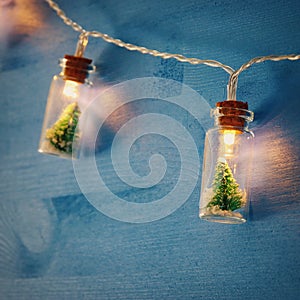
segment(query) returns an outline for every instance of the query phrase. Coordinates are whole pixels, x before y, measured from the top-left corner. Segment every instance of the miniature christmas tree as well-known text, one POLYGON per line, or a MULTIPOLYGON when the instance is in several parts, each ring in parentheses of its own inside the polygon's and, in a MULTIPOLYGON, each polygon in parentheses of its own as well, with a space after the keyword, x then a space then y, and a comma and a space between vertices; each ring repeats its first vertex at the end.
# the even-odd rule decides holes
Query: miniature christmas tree
POLYGON ((211 200, 206 207, 211 208, 217 208, 217 210, 228 211, 233 211, 242 207, 244 203, 243 202, 243 193, 239 187, 226 160, 223 161, 219 160, 216 167, 216 171, 213 183, 213 196, 211 200))
POLYGON ((51 128, 46 131, 46 137, 55 148, 63 152, 72 154, 72 149, 73 139, 76 138, 75 130, 78 123, 80 112, 77 102, 75 102, 68 105, 64 110, 59 118, 51 128))

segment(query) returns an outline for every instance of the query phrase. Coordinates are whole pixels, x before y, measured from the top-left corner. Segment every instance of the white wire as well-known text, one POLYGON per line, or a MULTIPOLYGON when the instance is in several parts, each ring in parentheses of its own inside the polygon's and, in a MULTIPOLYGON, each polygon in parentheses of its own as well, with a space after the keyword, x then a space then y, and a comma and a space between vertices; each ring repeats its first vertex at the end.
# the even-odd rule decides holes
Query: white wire
POLYGON ((231 75, 235 71, 231 67, 214 60, 206 60, 195 58, 189 58, 183 55, 179 54, 174 54, 166 52, 161 52, 157 50, 150 49, 125 42, 119 39, 116 39, 106 34, 96 31, 88 31, 84 29, 79 24, 68 18, 64 12, 54 1, 50 0, 45 0, 49 5, 57 14, 63 21, 67 25, 71 27, 76 31, 86 35, 86 36, 90 36, 96 38, 100 38, 109 43, 111 43, 126 49, 130 51, 137 51, 143 54, 148 54, 156 57, 160 57, 164 59, 168 59, 173 58, 181 62, 185 62, 189 63, 193 65, 204 64, 213 67, 217 67, 221 68, 231 75))
POLYGON ((238 76, 244 71, 250 67, 254 64, 255 64, 267 61, 273 61, 290 60, 292 61, 300 59, 300 54, 290 54, 288 55, 277 55, 279 56, 273 55, 256 57, 243 64, 240 68, 233 72, 230 76, 228 86, 228 99, 236 99, 237 84, 238 80, 238 76))
POLYGON ((148 54, 156 57, 160 57, 164 59, 168 59, 172 58, 177 60, 181 62, 186 62, 193 65, 204 64, 211 67, 216 67, 221 68, 229 74, 230 74, 229 83, 228 81, 227 99, 231 100, 235 100, 236 96, 238 77, 242 72, 250 67, 255 64, 270 60, 272 61, 291 60, 300 60, 300 54, 278 55, 261 56, 252 59, 242 65, 239 69, 235 70, 229 66, 215 60, 207 60, 195 58, 190 58, 180 54, 176 54, 165 52, 161 52, 157 50, 150 49, 125 42, 119 39, 116 39, 104 33, 96 31, 86 31, 83 27, 66 16, 65 12, 59 7, 57 3, 51 0, 45 0, 48 4, 57 14, 62 20, 65 24, 73 28, 73 30, 79 32, 86 37, 90 36, 96 38, 100 38, 107 42, 126 49, 130 51, 137 51, 143 54, 148 54))

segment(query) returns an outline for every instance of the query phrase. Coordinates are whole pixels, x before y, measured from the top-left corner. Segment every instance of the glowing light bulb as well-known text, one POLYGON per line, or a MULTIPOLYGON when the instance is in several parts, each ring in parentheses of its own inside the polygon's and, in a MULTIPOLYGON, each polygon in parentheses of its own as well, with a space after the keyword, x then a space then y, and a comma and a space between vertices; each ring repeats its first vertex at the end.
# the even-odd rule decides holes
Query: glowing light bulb
POLYGON ((79 84, 81 84, 74 81, 69 80, 65 80, 65 85, 63 89, 63 95, 69 98, 74 98, 72 99, 78 98, 79 94, 79 84))
POLYGON ((230 146, 234 144, 235 140, 235 132, 237 131, 233 130, 224 130, 224 141, 225 145, 226 145, 230 146))
POLYGON ((234 130, 224 130, 223 134, 224 152, 225 157, 229 157, 233 155, 234 145, 236 141, 236 131, 234 130))

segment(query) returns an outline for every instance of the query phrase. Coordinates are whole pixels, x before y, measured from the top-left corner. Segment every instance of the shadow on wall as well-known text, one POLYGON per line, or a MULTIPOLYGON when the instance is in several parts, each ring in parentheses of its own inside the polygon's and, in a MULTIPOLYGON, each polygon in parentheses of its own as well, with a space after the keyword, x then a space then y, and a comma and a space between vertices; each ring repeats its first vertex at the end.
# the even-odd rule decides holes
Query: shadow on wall
POLYGON ((289 73, 281 74, 280 78, 287 78, 278 83, 278 90, 274 92, 274 97, 265 100, 256 114, 257 124, 258 128, 255 132, 254 167, 252 178, 252 202, 251 219, 258 220, 288 211, 292 213, 298 204, 300 179, 299 157, 300 135, 299 131, 300 123, 297 110, 299 99, 300 86, 296 84, 297 75, 289 73))
POLYGON ((294 108, 298 106, 300 90, 299 81, 299 68, 289 68, 288 64, 292 63, 288 61, 285 61, 287 65, 286 70, 277 76, 277 82, 273 85, 277 87, 270 97, 261 100, 261 102, 258 108, 255 112, 255 118, 253 127, 260 128, 266 125, 278 116, 282 116, 285 111, 285 117, 287 121, 293 121, 289 119, 294 108))
POLYGON ((5 278, 38 277, 44 274, 47 269, 51 259, 54 245, 53 243, 57 230, 57 218, 55 209, 50 200, 24 199, 20 201, 2 201, 0 213, 0 278, 5 278))
POLYGON ((40 1, 36 0, 0 0, 0 70, 5 71, 22 67, 35 61, 39 55, 37 48, 32 38, 38 30, 44 27, 47 16, 43 9, 46 5, 42 6, 40 1), (25 43, 30 43, 29 48, 25 43), (27 47, 25 52, 23 46, 27 47))
POLYGON ((42 14, 41 7, 37 1, 27 0, 0 0, 0 38, 1 44, 9 48, 20 43, 24 39, 43 26, 44 15, 42 14))

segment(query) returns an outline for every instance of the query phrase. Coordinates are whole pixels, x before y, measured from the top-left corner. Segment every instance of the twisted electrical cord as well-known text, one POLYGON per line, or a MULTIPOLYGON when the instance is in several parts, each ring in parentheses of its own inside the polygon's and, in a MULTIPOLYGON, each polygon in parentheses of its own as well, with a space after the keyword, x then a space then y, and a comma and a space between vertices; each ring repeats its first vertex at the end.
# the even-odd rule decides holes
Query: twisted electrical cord
POLYGON ((256 57, 243 64, 240 68, 233 72, 230 76, 228 86, 228 99, 236 99, 236 94, 238 77, 241 73, 255 64, 260 63, 267 61, 273 61, 290 60, 292 61, 300 59, 300 54, 291 54, 289 55, 278 55, 280 56, 273 55, 256 57))
POLYGON ((203 64, 212 67, 216 67, 221 68, 229 74, 230 76, 227 88, 227 99, 235 100, 236 96, 238 77, 241 73, 250 67, 254 64, 260 63, 266 61, 273 61, 290 60, 292 61, 300 59, 300 54, 278 55, 261 56, 252 59, 242 65, 239 69, 235 70, 229 66, 215 60, 207 60, 196 58, 191 58, 180 54, 176 54, 165 52, 161 52, 157 50, 151 49, 144 47, 124 42, 124 41, 112 37, 107 34, 96 31, 86 31, 83 27, 66 16, 65 12, 59 7, 57 3, 51 0, 45 0, 52 9, 53 9, 66 25, 71 27, 74 31, 79 32, 82 36, 89 37, 100 38, 107 42, 126 49, 130 51, 135 51, 157 57, 160 57, 164 59, 169 59, 173 58, 181 62, 186 62, 190 64, 195 65, 203 64))
POLYGON ((115 44, 115 45, 126 49, 130 51, 137 51, 143 54, 148 54, 156 57, 160 57, 164 59, 168 59, 173 58, 181 62, 187 62, 193 65, 204 64, 213 67, 217 67, 221 68, 227 72, 227 73, 231 74, 235 71, 231 67, 214 60, 206 60, 195 58, 188 58, 183 55, 179 54, 174 54, 166 52, 161 52, 157 50, 150 49, 125 42, 119 39, 116 39, 106 34, 96 31, 88 31, 84 29, 79 24, 68 18, 64 12, 54 1, 50 0, 45 0, 49 5, 57 14, 63 21, 67 25, 73 28, 73 30, 81 33, 82 34, 96 38, 100 38, 109 43, 115 44))

